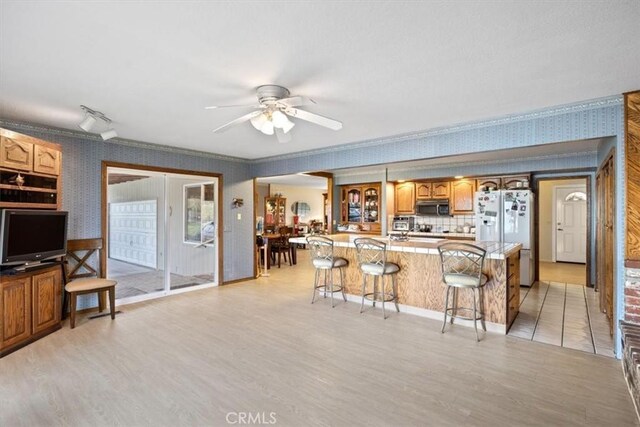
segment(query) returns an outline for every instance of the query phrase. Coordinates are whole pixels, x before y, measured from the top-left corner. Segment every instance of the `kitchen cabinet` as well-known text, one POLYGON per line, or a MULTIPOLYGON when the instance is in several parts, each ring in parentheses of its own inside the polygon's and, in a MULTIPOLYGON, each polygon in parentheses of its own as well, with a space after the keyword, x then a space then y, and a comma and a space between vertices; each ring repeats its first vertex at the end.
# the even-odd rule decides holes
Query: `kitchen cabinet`
POLYGON ((520 298, 520 250, 510 256, 507 260, 507 317, 507 332, 519 312, 520 298))
POLYGON ((466 179, 462 180, 454 181, 451 186, 451 198, 450 207, 452 215, 461 214, 474 214, 474 208, 473 204, 476 180, 466 179))
POLYGON ((369 184, 364 184, 345 186, 341 188, 342 201, 341 220, 343 224, 347 223, 350 231, 380 232, 380 200, 381 188, 380 184, 374 183, 369 184))
POLYGON ((53 264, 28 272, 24 272, 11 276, 0 276, 0 357, 5 355, 60 328, 62 309, 61 305, 62 293, 62 270, 60 264, 53 264))
POLYGON ((432 182, 432 198, 437 199, 446 199, 450 197, 450 182, 432 182))
POLYGON ((479 192, 482 189, 486 191, 493 189, 498 190, 502 188, 502 177, 483 177, 476 180, 476 186, 479 192))
POLYGON ((506 189, 525 188, 529 188, 530 178, 530 174, 523 174, 519 175, 502 176, 502 188, 506 189))
POLYGON ((400 215, 411 215, 415 214, 416 190, 416 185, 412 182, 401 183, 395 185, 395 202, 394 206, 395 214, 400 215))
POLYGON ((450 197, 450 183, 447 181, 441 181, 439 182, 421 182, 415 184, 416 190, 416 199, 420 200, 441 199, 446 199, 450 197))
POLYGON ((61 179, 60 175, 62 155, 59 145, 4 129, 0 129, 0 208, 61 209, 61 179))
POLYGON ((267 196, 265 199, 265 210, 264 221, 265 227, 275 227, 275 228, 286 225, 286 198, 279 197, 275 197, 267 196))
POLYGON ((432 197, 432 187, 431 183, 416 183, 415 187, 416 189, 416 198, 419 199, 431 199, 432 197))

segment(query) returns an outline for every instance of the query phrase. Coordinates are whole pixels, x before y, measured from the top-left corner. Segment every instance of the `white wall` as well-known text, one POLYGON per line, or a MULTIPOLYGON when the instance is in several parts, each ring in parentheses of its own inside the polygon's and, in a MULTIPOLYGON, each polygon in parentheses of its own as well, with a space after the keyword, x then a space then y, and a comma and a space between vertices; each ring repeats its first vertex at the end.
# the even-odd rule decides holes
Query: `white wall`
POLYGON ((271 194, 281 193, 282 197, 286 198, 286 225, 293 225, 293 214, 291 210, 292 204, 296 202, 306 202, 311 208, 310 214, 304 217, 300 217, 299 222, 306 223, 312 220, 324 221, 324 202, 323 193, 327 193, 327 189, 315 189, 307 187, 300 187, 274 184, 270 184, 271 194))
POLYGON ((157 240, 158 244, 157 253, 157 263, 158 269, 163 269, 164 263, 164 220, 164 176, 151 176, 149 178, 117 184, 108 185, 108 195, 107 199, 109 203, 116 203, 149 200, 157 200, 157 240))
POLYGON ((565 180, 558 180, 540 181, 538 199, 540 215, 539 222, 539 257, 540 261, 546 261, 550 262, 553 260, 555 251, 552 238, 553 234, 553 212, 555 208, 555 202, 553 199, 554 187, 561 185, 565 186, 569 185, 584 186, 586 193, 586 179, 567 179, 565 180))
MULTIPOLYGON (((171 273, 190 276, 197 275, 214 274, 216 256, 214 247, 196 247, 196 245, 189 243, 184 243, 184 238, 183 231, 184 227, 183 194, 183 186, 189 184, 194 184, 212 181, 209 179, 202 179, 180 178, 170 176, 167 183, 168 189, 168 198, 171 215, 169 219, 170 264, 169 269, 171 273)), ((217 197, 217 192, 213 194, 217 197)), ((217 228, 221 224, 216 224, 217 228)))

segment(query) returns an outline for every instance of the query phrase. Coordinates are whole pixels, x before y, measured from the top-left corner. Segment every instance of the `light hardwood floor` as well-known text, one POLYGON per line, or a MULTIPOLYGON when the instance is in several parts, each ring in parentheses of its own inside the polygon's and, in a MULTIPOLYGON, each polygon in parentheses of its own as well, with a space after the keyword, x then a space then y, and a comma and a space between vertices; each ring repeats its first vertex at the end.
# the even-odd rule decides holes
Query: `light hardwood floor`
POLYGON ((326 298, 310 304, 313 272, 302 250, 298 266, 272 269, 271 277, 119 307, 124 312, 113 321, 107 317, 89 320, 83 315, 73 330, 65 328, 0 360, 0 426, 204 425, 211 426, 227 425, 226 417, 229 412, 275 413, 278 426, 398 426, 607 425, 623 426, 638 425, 618 360, 491 333, 477 344, 473 329, 456 325, 441 335, 439 322, 402 313, 393 313, 384 321, 378 308, 358 314, 358 304, 341 302, 332 310, 326 298))
POLYGON ((579 264, 556 262, 557 263, 540 261, 539 266, 539 276, 541 281, 550 282, 570 283, 572 284, 585 285, 586 275, 586 264, 579 264))

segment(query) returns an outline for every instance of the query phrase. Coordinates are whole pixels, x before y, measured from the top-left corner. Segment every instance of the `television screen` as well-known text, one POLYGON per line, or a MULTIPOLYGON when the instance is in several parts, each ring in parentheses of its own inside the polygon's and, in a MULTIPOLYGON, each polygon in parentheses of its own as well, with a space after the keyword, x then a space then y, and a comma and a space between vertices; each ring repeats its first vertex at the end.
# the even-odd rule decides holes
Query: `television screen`
POLYGON ((9 209, 4 209, 2 213, 2 220, 0 225, 1 259, 1 264, 17 264, 31 262, 64 255, 66 250, 67 212, 59 211, 44 211, 9 209))

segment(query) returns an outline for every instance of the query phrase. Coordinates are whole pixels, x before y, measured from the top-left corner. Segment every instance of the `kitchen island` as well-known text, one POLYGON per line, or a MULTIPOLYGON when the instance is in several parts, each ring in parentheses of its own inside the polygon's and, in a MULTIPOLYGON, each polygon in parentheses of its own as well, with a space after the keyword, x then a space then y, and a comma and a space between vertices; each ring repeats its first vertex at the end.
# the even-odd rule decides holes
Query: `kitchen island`
MULTIPOLYGON (((436 319, 442 320, 443 316, 445 296, 445 286, 442 282, 441 262, 437 246, 448 240, 429 238, 412 238, 407 241, 396 241, 380 236, 372 236, 338 234, 327 236, 334 241, 334 255, 346 258, 350 262, 345 271, 345 291, 351 301, 360 301, 362 278, 358 265, 354 240, 361 237, 372 237, 387 244, 387 261, 397 263, 401 269, 397 276, 398 298, 401 311, 436 319)), ((519 299, 519 258, 521 245, 512 243, 480 242, 471 243, 486 250, 486 254, 483 272, 490 279, 485 288, 484 309, 486 324, 489 331, 505 334, 518 313, 519 299)), ((472 307, 471 292, 460 291, 459 296, 459 307, 472 307)), ((306 237, 290 238, 291 243, 306 243, 306 237)), ((456 323, 473 325, 472 323, 456 320, 456 323)))

